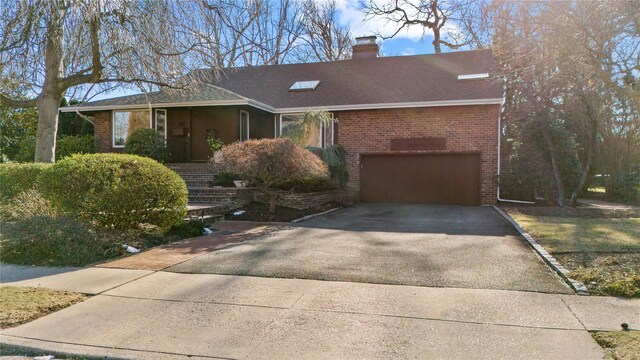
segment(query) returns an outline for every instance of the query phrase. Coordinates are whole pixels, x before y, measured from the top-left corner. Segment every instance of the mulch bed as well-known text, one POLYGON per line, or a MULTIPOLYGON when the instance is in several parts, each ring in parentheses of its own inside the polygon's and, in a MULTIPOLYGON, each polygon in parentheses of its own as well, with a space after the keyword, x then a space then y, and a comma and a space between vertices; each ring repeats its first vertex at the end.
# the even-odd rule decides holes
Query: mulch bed
POLYGON ((525 215, 536 216, 567 217, 600 218, 633 218, 640 217, 640 210, 636 209, 628 209, 624 210, 614 209, 603 209, 586 207, 566 208, 562 208, 551 206, 539 206, 535 205, 529 206, 520 206, 509 204, 500 204, 500 208, 509 212, 514 211, 525 215))
POLYGON ((340 206, 339 204, 333 203, 327 203, 320 206, 303 210, 300 210, 287 207, 277 206, 275 215, 269 214, 269 205, 254 202, 239 209, 229 211, 225 215, 225 220, 269 222, 288 222, 305 216, 314 214, 329 210, 340 206), (241 215, 234 215, 234 213, 241 210, 245 212, 241 215))

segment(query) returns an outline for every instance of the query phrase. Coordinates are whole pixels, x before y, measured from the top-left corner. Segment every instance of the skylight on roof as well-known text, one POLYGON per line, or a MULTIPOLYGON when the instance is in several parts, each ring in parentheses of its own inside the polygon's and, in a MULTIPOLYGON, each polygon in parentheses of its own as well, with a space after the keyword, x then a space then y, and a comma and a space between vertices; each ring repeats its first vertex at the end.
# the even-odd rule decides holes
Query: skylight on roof
POLYGON ((476 74, 472 74, 458 75, 458 80, 465 80, 484 79, 489 78, 489 74, 487 73, 478 73, 476 74))
POLYGON ((289 91, 298 91, 315 90, 315 88, 319 85, 320 81, 316 80, 312 81, 298 81, 293 84, 289 89, 289 91))

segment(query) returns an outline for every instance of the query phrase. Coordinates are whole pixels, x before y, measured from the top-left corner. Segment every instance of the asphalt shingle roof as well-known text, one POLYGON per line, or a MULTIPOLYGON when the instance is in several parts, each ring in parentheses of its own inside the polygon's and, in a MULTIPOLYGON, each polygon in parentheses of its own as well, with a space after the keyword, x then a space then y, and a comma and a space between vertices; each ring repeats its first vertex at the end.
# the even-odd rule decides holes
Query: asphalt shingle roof
MULTIPOLYGON (((490 99, 496 99, 502 96, 502 85, 494 79, 468 80, 458 80, 457 75, 485 73, 493 73, 495 62, 490 49, 438 54, 360 59, 320 63, 290 64, 235 68, 217 76, 210 70, 200 70, 197 76, 213 86, 202 85, 194 90, 181 92, 173 91, 163 91, 147 95, 152 104, 251 99, 275 108, 295 108, 355 105, 490 99), (319 80, 320 84, 312 91, 288 91, 292 84, 298 81, 308 81, 319 80)), ((143 94, 86 103, 81 106, 97 106, 147 104, 147 99, 143 94)))

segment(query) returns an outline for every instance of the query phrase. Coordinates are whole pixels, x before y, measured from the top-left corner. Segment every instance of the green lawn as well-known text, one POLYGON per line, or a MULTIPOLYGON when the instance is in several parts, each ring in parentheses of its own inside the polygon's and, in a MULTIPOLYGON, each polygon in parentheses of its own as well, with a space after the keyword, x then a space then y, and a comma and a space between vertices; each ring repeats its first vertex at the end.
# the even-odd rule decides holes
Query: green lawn
POLYGON ((640 332, 636 331, 621 332, 597 332, 592 334, 593 338, 607 351, 607 359, 618 360, 640 360, 640 332))
POLYGON ((515 213, 509 214, 529 233, 541 243, 547 251, 554 253, 577 252, 640 252, 640 218, 591 218, 569 217, 547 217, 526 215, 515 213))
POLYGON ((17 325, 31 321, 48 314, 63 309, 83 300, 87 297, 82 294, 63 291, 52 290, 41 288, 32 288, 8 286, 0 286, 0 329, 17 326, 17 325))

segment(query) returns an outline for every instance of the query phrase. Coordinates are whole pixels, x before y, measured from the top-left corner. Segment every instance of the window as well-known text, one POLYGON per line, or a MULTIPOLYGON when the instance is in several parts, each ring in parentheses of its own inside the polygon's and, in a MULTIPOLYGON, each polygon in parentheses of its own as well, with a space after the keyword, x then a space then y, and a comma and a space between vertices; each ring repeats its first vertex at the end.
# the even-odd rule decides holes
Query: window
POLYGON ((249 140, 249 113, 246 111, 240 111, 240 140, 242 141, 249 140))
POLYGON ((166 141, 167 135, 167 111, 163 109, 156 109, 155 112, 155 129, 163 135, 166 141))
POLYGON ((147 110, 137 110, 133 111, 114 111, 112 125, 113 138, 112 147, 120 148, 125 146, 127 138, 135 131, 142 128, 151 128, 151 121, 150 112, 147 110))
POLYGON ((319 85, 320 81, 316 80, 312 81, 299 81, 294 83, 289 89, 289 91, 297 91, 314 90, 319 85))
MULTIPOLYGON (((333 145, 333 124, 329 127, 324 127, 316 129, 312 129, 302 138, 297 142, 302 146, 321 147, 325 147, 333 145)), ((279 117, 277 124, 280 128, 276 130, 277 136, 290 137, 298 136, 291 134, 292 126, 302 120, 303 114, 284 114, 279 117)))

